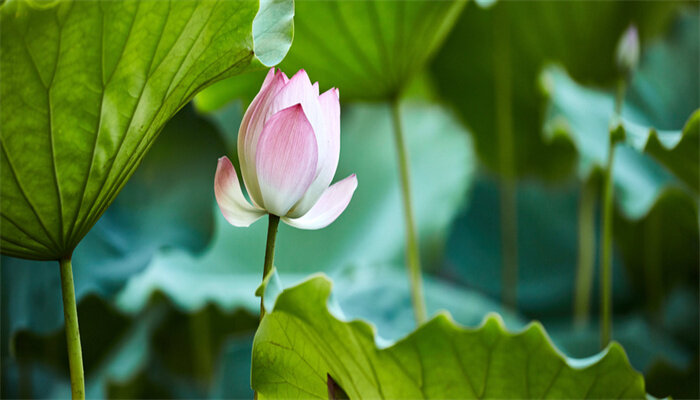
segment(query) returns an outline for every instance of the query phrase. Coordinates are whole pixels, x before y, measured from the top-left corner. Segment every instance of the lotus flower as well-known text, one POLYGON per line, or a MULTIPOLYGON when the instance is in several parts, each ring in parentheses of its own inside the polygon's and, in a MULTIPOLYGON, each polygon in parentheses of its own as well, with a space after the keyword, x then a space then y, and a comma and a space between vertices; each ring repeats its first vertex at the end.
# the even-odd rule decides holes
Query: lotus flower
POLYGON ((267 213, 279 216, 286 224, 303 229, 320 229, 332 223, 347 207, 357 186, 355 173, 329 187, 335 174, 339 158, 340 142, 340 114, 339 91, 334 88, 319 95, 318 82, 312 85, 305 71, 300 69, 290 80, 283 72, 270 69, 259 92, 245 113, 239 130, 238 141, 238 153, 242 176, 252 204, 244 197, 235 168, 226 156, 219 159, 215 179, 215 195, 222 214, 230 224, 240 227, 248 226, 267 213))

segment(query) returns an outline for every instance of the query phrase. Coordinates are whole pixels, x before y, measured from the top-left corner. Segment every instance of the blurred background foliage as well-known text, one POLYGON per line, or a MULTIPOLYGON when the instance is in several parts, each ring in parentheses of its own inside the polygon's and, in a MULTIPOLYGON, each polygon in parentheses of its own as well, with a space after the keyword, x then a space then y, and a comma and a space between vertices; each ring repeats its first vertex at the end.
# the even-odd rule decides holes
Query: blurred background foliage
MULTIPOLYGON (((578 249, 579 203, 589 181, 596 190, 613 108, 615 80, 614 47, 626 26, 635 22, 641 34, 642 59, 627 94, 622 123, 628 140, 618 145, 615 173, 613 338, 622 344, 633 366, 644 374, 650 395, 697 399, 699 325, 698 150, 698 82, 698 4, 648 1, 592 2, 499 2, 484 8, 477 3, 366 2, 297 2, 294 44, 281 66, 288 74, 303 66, 323 86, 339 86, 343 103, 339 176, 357 173, 360 184, 350 207, 334 224, 319 232, 280 228, 276 271, 286 287, 319 270, 334 279, 333 297, 348 318, 361 317, 376 325, 382 340, 395 341, 415 327, 403 262, 404 236, 399 183, 387 99, 399 93, 410 154, 416 216, 426 277, 426 298, 430 314, 446 308, 460 324, 475 326, 491 311, 502 313, 508 329, 519 329, 532 319, 540 320, 555 343, 569 357, 587 357, 599 351, 597 267, 588 323, 574 324, 573 313, 578 249), (517 310, 500 306, 503 247, 500 199, 504 192, 504 177, 513 181, 518 273, 517 310), (499 121, 508 109, 513 135, 502 135, 499 121), (502 153, 503 140, 511 140, 512 154, 502 153), (498 106, 504 97, 510 106, 498 106)), ((250 398, 250 356, 258 306, 253 294, 260 281, 264 242, 264 222, 243 230, 228 226, 216 208, 212 187, 216 159, 225 153, 235 160, 237 130, 243 110, 257 90, 265 71, 248 73, 210 86, 171 120, 120 195, 77 248, 73 259, 88 397, 191 398, 250 398)), ((67 397, 69 392, 58 269, 54 263, 29 261, 2 256, 2 397, 67 397)), ((596 239, 601 229, 597 211, 593 223, 596 239)))

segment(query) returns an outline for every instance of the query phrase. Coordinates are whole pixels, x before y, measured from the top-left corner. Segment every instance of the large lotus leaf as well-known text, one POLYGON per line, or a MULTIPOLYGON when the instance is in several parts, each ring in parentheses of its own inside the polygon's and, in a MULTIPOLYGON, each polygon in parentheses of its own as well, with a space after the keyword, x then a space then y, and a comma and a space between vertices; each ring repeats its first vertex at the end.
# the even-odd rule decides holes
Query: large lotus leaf
POLYGON ((18 257, 49 260, 68 256, 113 200, 130 177, 166 122, 200 90, 214 81, 280 61, 291 40, 292 1, 264 2, 256 20, 259 4, 255 1, 121 1, 117 2, 59 1, 38 7, 36 2, 9 0, 0 7, 1 42, 0 68, 4 71, 0 91, 3 103, 0 119, 0 159, 2 175, 2 253, 18 257))
MULTIPOLYGON (((284 71, 292 74, 303 67, 314 81, 318 81, 322 88, 339 87, 343 99, 385 99, 396 95, 416 73, 421 70, 445 38, 466 3, 466 0, 432 1, 428 0, 406 1, 391 1, 361 0, 357 1, 323 0, 321 1, 296 1, 294 42, 290 51, 281 66, 284 71)), ((232 78, 213 85, 197 96, 196 101, 199 108, 210 111, 222 106, 232 99, 240 98, 249 99, 258 91, 260 85, 251 85, 239 78, 232 78)))
MULTIPOLYGON (((322 270, 331 272, 340 267, 391 263, 400 265, 404 252, 404 233, 396 155, 391 151, 393 140, 389 106, 380 104, 347 106, 343 109, 340 164, 336 175, 339 179, 355 172, 360 183, 346 211, 329 227, 315 231, 304 231, 282 225, 278 233, 275 265, 284 282, 291 283, 311 272, 322 270)), ((143 272, 133 276, 118 297, 119 307, 133 311, 140 309, 154 290, 162 290, 184 309, 195 309, 210 300, 228 309, 245 304, 253 312, 258 301, 253 295, 261 280, 267 222, 265 217, 248 228, 236 228, 226 223, 217 209, 217 226, 215 236, 210 246, 203 254, 196 256, 177 249, 161 252, 143 272)), ((449 225, 463 201, 473 173, 473 156, 468 135, 452 115, 439 106, 420 103, 407 103, 402 107, 407 143, 411 153, 411 173, 416 183, 415 198, 415 213, 423 252, 427 265, 441 252, 449 225)), ((215 161, 213 157, 211 162, 212 186, 215 161)))
POLYGON ((510 108, 513 132, 514 170, 519 176, 535 174, 546 177, 567 176, 575 155, 571 148, 560 142, 548 144, 543 140, 541 132, 546 101, 537 86, 537 79, 543 67, 552 61, 560 62, 581 82, 611 83, 615 78, 614 48, 620 35, 631 21, 638 26, 642 43, 659 33, 668 23, 679 2, 632 2, 542 1, 530 2, 506 1, 484 10, 469 4, 432 64, 432 70, 441 94, 455 106, 474 134, 476 147, 481 159, 491 170, 498 171, 507 160, 500 160, 499 151, 501 144, 497 130, 497 121, 507 118, 496 111, 510 108), (501 103, 511 104, 509 108, 497 103, 497 97, 501 103))
MULTIPOLYGON (((214 229, 211 186, 212 172, 209 164, 226 148, 215 128, 193 112, 192 107, 186 107, 170 121, 122 192, 76 249, 73 256, 73 271, 75 276, 76 294, 78 300, 89 293, 96 293, 108 299, 121 289, 129 276, 144 269, 159 249, 166 247, 176 247, 196 253, 202 251, 211 239, 214 229)), ((2 337, 9 338, 18 328, 45 333, 58 328, 63 322, 63 312, 60 300, 60 278, 56 262, 26 260, 3 256, 0 267, 2 274, 2 337)))
POLYGON ((549 396, 557 398, 645 398, 643 377, 628 364, 624 351, 616 342, 593 358, 586 360, 567 360, 554 348, 540 324, 534 323, 519 333, 509 333, 498 316, 491 316, 477 329, 458 327, 447 314, 440 314, 391 347, 377 349, 373 327, 360 320, 345 322, 337 319, 326 308, 332 283, 323 277, 316 277, 281 293, 272 311, 265 316, 256 334, 253 349, 252 385, 261 398, 328 398, 327 382, 330 377, 352 398, 543 398, 549 396))

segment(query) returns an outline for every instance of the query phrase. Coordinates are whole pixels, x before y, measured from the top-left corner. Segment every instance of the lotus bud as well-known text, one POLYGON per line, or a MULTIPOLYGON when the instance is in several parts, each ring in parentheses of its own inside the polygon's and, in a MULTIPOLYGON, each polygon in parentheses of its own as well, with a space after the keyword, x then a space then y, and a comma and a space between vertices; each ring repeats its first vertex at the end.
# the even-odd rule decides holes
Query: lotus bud
POLYGON ((278 215, 286 224, 303 229, 320 229, 332 223, 347 207, 357 186, 355 173, 330 186, 336 171, 340 149, 340 114, 339 91, 333 88, 319 95, 318 82, 312 85, 305 71, 301 70, 290 79, 282 72, 271 68, 260 90, 245 113, 238 133, 238 154, 242 178, 250 198, 250 203, 243 194, 237 173, 228 157, 219 158, 215 179, 215 195, 222 214, 230 224, 240 227, 248 226, 265 214, 278 215))
POLYGON ((620 71, 628 75, 632 73, 635 70, 639 60, 640 49, 638 33, 636 26, 630 25, 619 40, 616 51, 616 59, 617 65, 620 71))

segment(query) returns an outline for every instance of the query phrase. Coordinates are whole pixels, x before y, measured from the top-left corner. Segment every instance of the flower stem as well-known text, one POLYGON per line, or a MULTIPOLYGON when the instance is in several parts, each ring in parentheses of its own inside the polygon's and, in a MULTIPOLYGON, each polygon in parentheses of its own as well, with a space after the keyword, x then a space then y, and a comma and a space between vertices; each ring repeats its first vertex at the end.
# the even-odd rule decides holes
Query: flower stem
POLYGON ((415 317, 417 325, 423 324, 427 319, 427 312, 423 292, 419 251, 416 228, 414 218, 412 202, 409 170, 408 151, 404 140, 400 112, 400 108, 398 96, 394 96, 392 103, 392 111, 395 141, 398 155, 400 177, 402 190, 407 242, 406 250, 407 264, 411 286, 411 294, 415 317))
POLYGON ((71 257, 65 258, 59 260, 65 325, 72 394, 72 399, 85 399, 84 377, 82 355, 77 312, 71 260, 71 257))
MULTIPOLYGON (((263 273, 263 282, 273 267, 276 239, 280 217, 269 213, 268 230, 263 273)), ((264 301, 264 295, 261 296, 260 311, 260 322, 265 314, 264 301)))
MULTIPOLYGON (((267 276, 270 272, 274 263, 274 256, 276 239, 280 217, 269 213, 268 226, 268 230, 264 263, 262 280, 264 281, 267 276)), ((260 297, 260 316, 259 320, 261 323, 265 313, 264 302, 264 290, 260 297)), ((258 395, 257 391, 254 391, 254 400, 258 400, 258 395)))
POLYGON ((575 291, 574 308, 574 323, 576 327, 581 328, 587 325, 590 317, 590 307, 591 291, 593 282, 595 261, 595 209, 597 197, 597 179, 591 177, 585 181, 583 186, 579 204, 578 225, 578 239, 579 249, 575 291))

